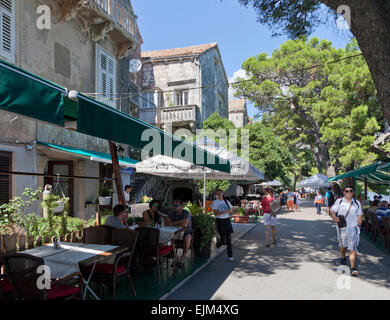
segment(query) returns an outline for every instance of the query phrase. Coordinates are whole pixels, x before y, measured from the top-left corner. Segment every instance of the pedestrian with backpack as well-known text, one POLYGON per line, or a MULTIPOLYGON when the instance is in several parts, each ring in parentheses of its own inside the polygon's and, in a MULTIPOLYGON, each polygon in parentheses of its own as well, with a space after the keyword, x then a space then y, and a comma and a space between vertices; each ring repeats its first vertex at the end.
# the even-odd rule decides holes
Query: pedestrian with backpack
POLYGON ((348 249, 349 251, 350 271, 352 276, 358 276, 359 273, 355 266, 357 254, 357 249, 360 237, 360 227, 362 223, 362 208, 360 202, 354 198, 354 188, 351 186, 346 186, 343 191, 344 197, 336 200, 334 204, 330 209, 330 215, 333 221, 337 223, 337 238, 341 256, 340 263, 342 265, 346 265, 346 253, 348 249))
POLYGON ((335 198, 331 187, 328 187, 328 191, 327 191, 325 196, 327 209, 328 214, 330 214, 330 209, 333 205, 335 201, 335 198))

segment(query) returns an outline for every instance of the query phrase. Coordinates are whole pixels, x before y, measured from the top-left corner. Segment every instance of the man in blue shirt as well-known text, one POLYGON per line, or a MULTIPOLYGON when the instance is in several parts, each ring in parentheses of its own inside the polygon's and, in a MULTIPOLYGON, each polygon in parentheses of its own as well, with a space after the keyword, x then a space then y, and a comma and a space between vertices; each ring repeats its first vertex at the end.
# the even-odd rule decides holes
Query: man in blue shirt
POLYGON ((113 214, 115 215, 111 216, 107 217, 107 218, 104 224, 112 227, 120 229, 121 228, 126 228, 127 222, 127 217, 126 208, 125 206, 121 204, 117 204, 113 209, 113 214))
POLYGON ((390 216, 390 210, 388 207, 388 202, 386 201, 382 201, 379 206, 375 213, 378 218, 380 225, 383 225, 382 218, 390 216))

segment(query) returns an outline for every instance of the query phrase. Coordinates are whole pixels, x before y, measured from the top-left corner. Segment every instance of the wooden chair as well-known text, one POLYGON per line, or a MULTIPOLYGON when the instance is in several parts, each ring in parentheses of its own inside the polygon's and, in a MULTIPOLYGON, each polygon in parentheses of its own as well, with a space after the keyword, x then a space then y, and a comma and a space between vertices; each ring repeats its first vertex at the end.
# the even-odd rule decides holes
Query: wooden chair
POLYGON ((51 289, 39 289, 37 286, 37 281, 41 274, 37 273, 37 268, 42 265, 44 265, 44 259, 21 253, 16 254, 6 254, 3 258, 8 277, 15 295, 18 300, 35 300, 58 299, 71 298, 80 295, 80 288, 63 284, 63 281, 66 281, 70 279, 64 279, 60 281, 51 282, 51 289))
POLYGON ((375 213, 368 213, 370 218, 372 229, 371 236, 370 234, 370 239, 375 243, 378 236, 384 238, 384 231, 382 231, 382 229, 380 225, 377 217, 375 213))
POLYGON ((128 250, 116 256, 114 264, 97 263, 93 278, 94 281, 100 283, 110 283, 112 290, 112 297, 114 301, 116 297, 116 287, 118 278, 122 276, 127 276, 129 281, 133 296, 136 297, 136 293, 134 287, 130 272, 130 266, 132 258, 135 248, 137 240, 138 233, 135 231, 123 228, 114 230, 112 234, 112 245, 129 248, 128 250))
POLYGON ((88 228, 84 229, 86 233, 82 236, 84 237, 84 242, 88 244, 111 244, 112 234, 108 228, 101 226, 95 226, 88 228))
POLYGON ((138 239, 137 244, 142 252, 142 256, 143 260, 149 257, 155 257, 156 259, 157 269, 158 283, 160 283, 160 257, 167 257, 167 269, 168 267, 168 259, 173 257, 173 268, 175 273, 176 267, 176 257, 175 250, 174 246, 170 246, 166 245, 161 246, 159 242, 160 232, 158 228, 145 227, 141 227, 136 229, 138 233, 138 239))
POLYGON ((367 233, 371 232, 371 223, 368 212, 368 209, 364 209, 363 211, 364 217, 365 218, 363 223, 364 229, 365 234, 369 234, 367 233))

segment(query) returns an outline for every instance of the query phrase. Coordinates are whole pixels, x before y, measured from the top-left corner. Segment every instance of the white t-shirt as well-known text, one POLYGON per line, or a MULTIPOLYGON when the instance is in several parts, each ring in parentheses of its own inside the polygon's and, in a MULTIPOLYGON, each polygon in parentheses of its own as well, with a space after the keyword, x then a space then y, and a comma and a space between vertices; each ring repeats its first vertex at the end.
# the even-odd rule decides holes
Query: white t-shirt
MULTIPOLYGON (((231 208, 233 208, 232 207, 231 203, 227 200, 226 200, 229 206, 229 208, 227 205, 225 201, 223 200, 214 200, 212 204, 212 210, 221 211, 225 211, 231 208)), ((228 214, 224 214, 220 215, 216 215, 215 217, 221 219, 225 219, 230 217, 230 215, 228 214)))
MULTIPOLYGON (((361 205, 359 201, 354 199, 352 201, 352 205, 348 215, 346 219, 347 227, 354 227, 358 226, 358 216, 363 214, 361 205)), ((334 205, 332 206, 330 210, 338 214, 339 215, 343 215, 345 216, 347 214, 350 204, 344 197, 336 200, 334 205)))
POLYGON ((288 201, 294 201, 294 196, 295 196, 294 192, 289 192, 287 193, 288 199, 288 201))
POLYGON ((130 193, 126 192, 124 192, 125 201, 127 202, 130 201, 130 193))

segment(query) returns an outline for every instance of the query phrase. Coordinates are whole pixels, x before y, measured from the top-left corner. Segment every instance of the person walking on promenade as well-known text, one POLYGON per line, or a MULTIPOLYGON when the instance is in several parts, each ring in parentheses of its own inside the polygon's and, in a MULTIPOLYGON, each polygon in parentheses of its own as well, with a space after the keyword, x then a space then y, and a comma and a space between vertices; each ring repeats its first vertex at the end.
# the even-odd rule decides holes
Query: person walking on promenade
POLYGON ((288 189, 287 196, 287 212, 294 211, 294 196, 295 198, 294 192, 291 191, 291 189, 288 189))
POLYGON ((271 204, 274 200, 273 195, 273 189, 271 188, 267 188, 265 197, 262 198, 261 204, 263 209, 264 217, 265 234, 266 240, 266 247, 270 247, 269 238, 269 230, 271 227, 272 233, 272 244, 276 244, 276 231, 277 217, 271 214, 271 204))
POLYGON ((321 194, 319 193, 321 192, 317 192, 317 196, 316 194, 314 201, 314 205, 316 206, 317 210, 317 214, 321 215, 321 207, 323 203, 323 199, 321 194))
POLYGON ((230 202, 225 199, 223 190, 219 189, 216 192, 216 197, 217 199, 213 201, 212 205, 212 209, 215 213, 217 230, 220 235, 220 239, 216 245, 218 249, 222 245, 227 244, 227 253, 229 261, 234 261, 232 249, 231 236, 233 230, 230 218, 233 213, 232 206, 230 202))
POLYGON ((300 195, 298 191, 299 190, 295 190, 294 196, 295 194, 294 201, 295 212, 298 212, 299 207, 300 203, 300 195))
POLYGON ((328 187, 328 191, 326 192, 325 199, 327 210, 328 214, 330 214, 330 208, 332 207, 336 200, 331 187, 328 187))
POLYGON ((342 265, 346 265, 346 253, 348 249, 349 251, 350 271, 352 276, 358 276, 359 273, 355 266, 357 254, 357 248, 359 243, 360 227, 362 223, 362 208, 360 202, 354 198, 354 188, 351 186, 346 186, 343 191, 344 193, 344 197, 336 200, 335 204, 330 208, 330 215, 333 221, 337 223, 337 237, 341 256, 340 263, 342 265))

